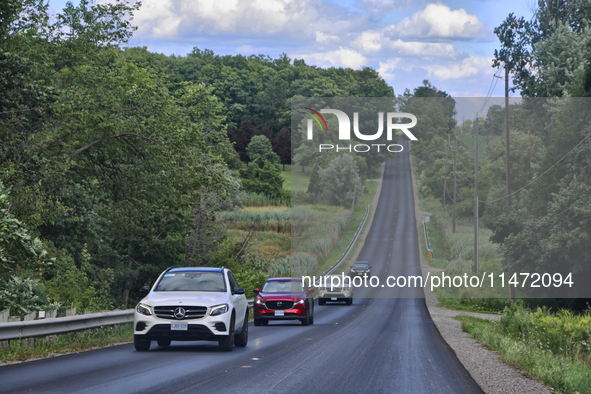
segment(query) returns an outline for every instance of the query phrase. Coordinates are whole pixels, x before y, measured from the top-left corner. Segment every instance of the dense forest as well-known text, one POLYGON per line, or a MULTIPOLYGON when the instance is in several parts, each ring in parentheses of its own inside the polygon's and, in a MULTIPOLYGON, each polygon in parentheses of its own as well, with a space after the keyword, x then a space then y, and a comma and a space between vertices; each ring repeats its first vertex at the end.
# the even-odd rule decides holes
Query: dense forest
POLYGON ((222 56, 196 48, 186 56, 168 56, 152 53, 143 48, 126 47, 135 30, 131 18, 139 6, 128 3, 96 4, 83 0, 77 7, 69 3, 58 15, 50 15, 48 2, 41 0, 11 0, 0 3, 0 215, 0 309, 10 308, 13 315, 35 310, 76 306, 79 311, 102 310, 129 306, 138 299, 137 288, 152 281, 165 268, 174 265, 211 265, 232 267, 243 282, 259 275, 255 263, 240 258, 242 245, 230 244, 212 223, 222 204, 235 204, 235 196, 241 189, 289 202, 290 192, 284 189, 279 165, 291 163, 290 100, 296 96, 393 96, 393 91, 373 69, 322 69, 284 55, 275 60, 265 56, 222 56))

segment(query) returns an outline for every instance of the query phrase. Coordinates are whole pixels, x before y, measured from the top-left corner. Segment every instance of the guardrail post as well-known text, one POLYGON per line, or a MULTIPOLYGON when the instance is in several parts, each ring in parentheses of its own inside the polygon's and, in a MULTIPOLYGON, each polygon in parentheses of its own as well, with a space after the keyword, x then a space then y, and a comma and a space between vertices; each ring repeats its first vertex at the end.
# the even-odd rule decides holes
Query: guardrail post
MULTIPOLYGON (((9 316, 8 321, 8 323, 20 322, 21 321, 21 317, 19 316, 9 316)), ((10 347, 10 345, 11 341, 7 341, 8 343, 8 347, 10 347)))
POLYGON ((72 316, 76 315, 76 307, 72 307, 72 308, 66 310, 66 316, 72 316))
MULTIPOLYGON (((57 309, 52 309, 54 310, 47 311, 46 314, 46 318, 56 318, 57 316, 57 309)), ((45 340, 49 342, 57 342, 57 335, 50 335, 45 337, 45 340)))
MULTIPOLYGON (((27 339, 23 339, 23 345, 26 347, 30 348, 34 348, 35 346, 35 338, 25 338, 27 339)), ((35 320, 37 316, 37 311, 33 311, 25 315, 23 321, 31 321, 35 320)))
MULTIPOLYGON (((0 323, 7 323, 9 319, 10 311, 9 309, 6 309, 0 312, 0 323)), ((8 348, 9 346, 9 341, 0 341, 0 348, 8 348)))

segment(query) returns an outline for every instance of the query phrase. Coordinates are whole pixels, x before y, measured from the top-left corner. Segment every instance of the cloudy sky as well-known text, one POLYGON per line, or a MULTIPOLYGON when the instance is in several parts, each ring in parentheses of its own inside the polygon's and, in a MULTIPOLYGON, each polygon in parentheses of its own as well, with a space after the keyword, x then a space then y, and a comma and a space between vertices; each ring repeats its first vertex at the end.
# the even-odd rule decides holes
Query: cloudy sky
MULTIPOLYGON (((420 85, 422 80, 429 79, 432 84, 456 97, 484 97, 492 88, 494 96, 503 96, 504 81, 492 77, 503 73, 491 67, 491 60, 498 42, 492 31, 512 12, 530 19, 535 2, 531 0, 447 0, 441 2, 398 0, 142 0, 142 7, 133 20, 139 28, 130 44, 134 46, 147 46, 150 51, 181 55, 185 55, 195 47, 212 50, 217 54, 264 54, 275 58, 284 52, 292 59, 303 59, 309 64, 324 67, 349 67, 357 70, 367 65, 377 70, 394 89, 396 94, 402 94, 405 88, 412 89, 420 85)), ((49 0, 53 10, 60 10, 67 0, 49 0)), ((96 0, 102 2, 113 0, 96 0)))

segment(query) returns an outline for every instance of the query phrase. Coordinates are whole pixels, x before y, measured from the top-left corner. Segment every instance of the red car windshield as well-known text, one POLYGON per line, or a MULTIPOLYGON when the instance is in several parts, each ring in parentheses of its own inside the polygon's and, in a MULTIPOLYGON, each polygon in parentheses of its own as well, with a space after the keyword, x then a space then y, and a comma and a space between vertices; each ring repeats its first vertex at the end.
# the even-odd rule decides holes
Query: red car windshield
POLYGON ((265 283, 261 292, 266 293, 299 293, 303 292, 302 281, 300 280, 286 280, 282 281, 276 280, 268 281, 265 283))

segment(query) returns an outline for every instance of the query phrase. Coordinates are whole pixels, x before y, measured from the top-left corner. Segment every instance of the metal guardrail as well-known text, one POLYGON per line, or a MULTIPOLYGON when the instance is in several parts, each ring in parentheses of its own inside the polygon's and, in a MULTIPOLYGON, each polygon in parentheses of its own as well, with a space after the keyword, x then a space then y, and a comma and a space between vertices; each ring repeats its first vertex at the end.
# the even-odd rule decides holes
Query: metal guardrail
POLYGON ((368 204, 366 208, 365 216, 360 224, 354 237, 350 243, 346 250, 338 261, 320 276, 324 276, 332 274, 340 265, 346 258, 353 247, 359 236, 365 224, 369 214, 369 209, 370 205, 368 204))
POLYGON ((428 259, 432 259, 433 255, 433 251, 430 245, 427 228, 427 219, 426 221, 424 216, 423 218, 423 223, 425 238, 426 245, 428 253, 428 259))
POLYGON ((29 321, 5 323, 0 323, 0 340, 10 340, 39 337, 42 337, 70 332, 129 323, 133 322, 134 309, 127 309, 127 310, 93 313, 55 318, 49 318, 29 321))

